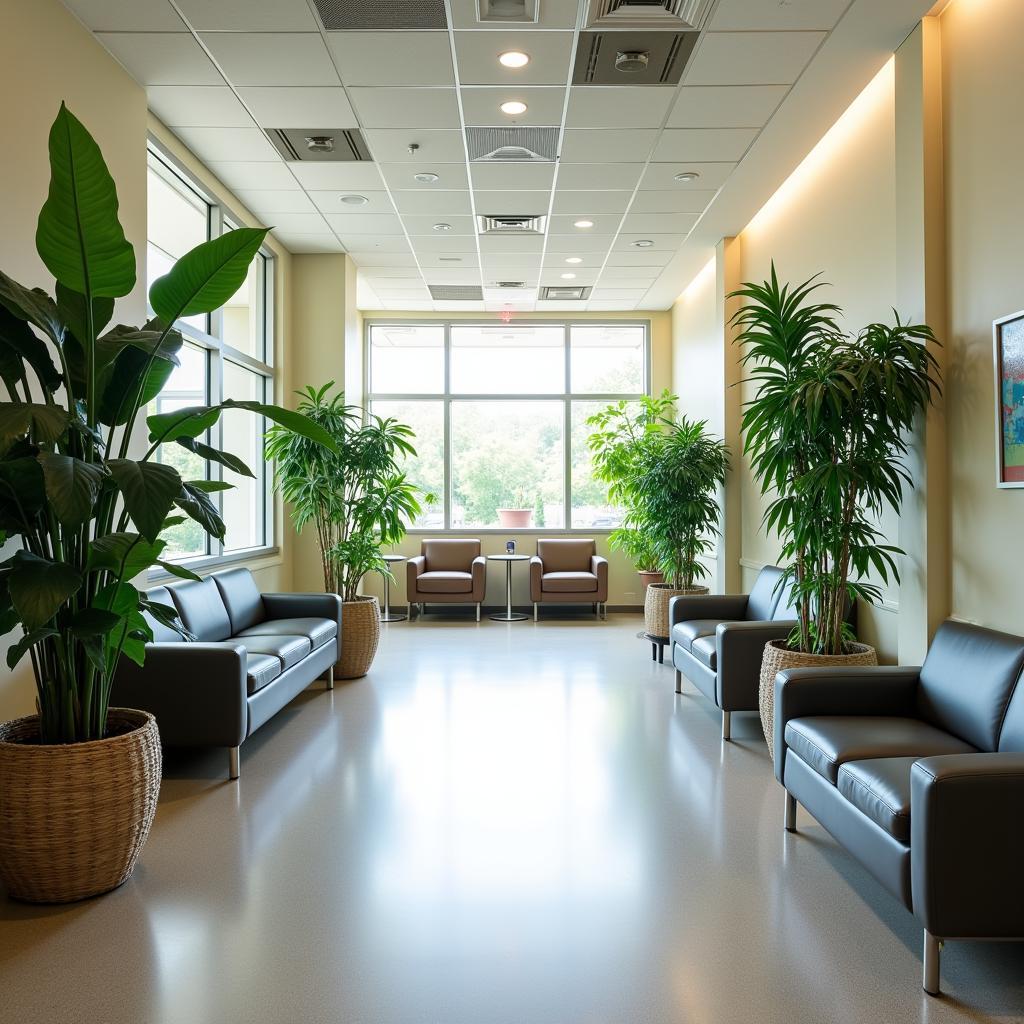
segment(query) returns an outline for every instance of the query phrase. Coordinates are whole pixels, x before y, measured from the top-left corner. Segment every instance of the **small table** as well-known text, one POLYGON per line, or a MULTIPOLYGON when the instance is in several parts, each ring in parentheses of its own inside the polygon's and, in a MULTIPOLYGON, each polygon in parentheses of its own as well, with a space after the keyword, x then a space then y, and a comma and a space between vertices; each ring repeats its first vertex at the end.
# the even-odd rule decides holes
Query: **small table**
MULTIPOLYGON (((393 613, 390 612, 390 595, 389 590, 390 580, 388 575, 382 573, 384 582, 384 607, 380 617, 380 621, 387 622, 403 621, 407 619, 407 614, 393 613)), ((394 563, 402 562, 406 560, 406 556, 395 554, 382 555, 384 561, 390 565, 394 563)))
POLYGON ((506 611, 502 613, 493 613, 488 616, 492 620, 509 622, 527 620, 527 614, 513 612, 511 602, 512 562, 528 561, 531 556, 520 554, 499 554, 497 555, 488 555, 487 559, 506 563, 506 611))

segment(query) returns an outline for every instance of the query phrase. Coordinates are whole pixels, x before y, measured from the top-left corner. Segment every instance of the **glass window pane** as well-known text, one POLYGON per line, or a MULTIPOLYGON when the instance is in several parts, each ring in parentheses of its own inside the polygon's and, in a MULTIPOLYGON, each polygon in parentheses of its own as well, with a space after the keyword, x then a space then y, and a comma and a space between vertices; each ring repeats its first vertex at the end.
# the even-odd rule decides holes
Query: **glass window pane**
MULTIPOLYGON (((572 401, 571 406, 571 475, 572 527, 586 529, 612 529, 622 524, 623 510, 608 503, 606 485, 594 479, 592 472, 592 458, 588 443, 589 436, 596 429, 587 425, 587 418, 606 408, 609 403, 602 401, 572 401)), ((627 408, 634 416, 639 410, 639 403, 630 403, 627 408)))
POLYGON ((444 328, 440 326, 409 325, 405 326, 373 325, 370 332, 370 390, 376 393, 407 394, 438 394, 444 391, 444 328))
POLYGON ((267 265, 266 257, 258 253, 249 267, 246 278, 240 288, 222 307, 223 340, 226 345, 262 361, 265 359, 264 284, 267 265))
POLYGON ((565 392, 564 330, 560 327, 459 327, 451 329, 451 393, 458 394, 556 394, 565 392))
POLYGON ((559 401, 489 401, 471 402, 459 401, 451 404, 451 428, 453 499, 450 522, 453 527, 496 527, 508 524, 498 510, 529 511, 531 526, 561 529, 564 525, 563 490, 563 404, 559 401))
POLYGON ((642 326, 608 326, 571 327, 571 386, 573 393, 639 394, 644 392, 645 330, 642 326))
POLYGON ((444 523, 444 406, 440 401, 374 401, 371 407, 372 414, 385 418, 393 418, 411 427, 416 435, 413 442, 417 455, 404 461, 402 468, 410 481, 433 495, 436 499, 429 504, 420 497, 422 512, 412 526, 417 528, 436 529, 442 528, 444 523))
MULTIPOLYGON (((232 489, 221 492, 222 514, 227 528, 224 543, 225 552, 264 545, 266 538, 266 467, 264 455, 264 436, 266 425, 264 418, 247 411, 228 409, 221 416, 222 434, 222 450, 240 458, 255 473, 255 479, 223 469, 223 481, 234 485, 232 489)), ((265 402, 265 377, 235 363, 225 360, 223 364, 223 393, 225 398, 265 402)))

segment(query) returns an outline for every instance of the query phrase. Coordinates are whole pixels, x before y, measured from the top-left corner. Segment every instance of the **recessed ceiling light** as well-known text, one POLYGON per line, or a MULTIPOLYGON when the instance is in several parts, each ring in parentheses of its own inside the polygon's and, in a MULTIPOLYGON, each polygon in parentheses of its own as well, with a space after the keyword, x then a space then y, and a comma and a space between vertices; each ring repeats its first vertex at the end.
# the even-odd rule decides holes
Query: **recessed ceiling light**
POLYGON ((414 180, 423 183, 432 183, 439 180, 439 175, 432 172, 422 172, 414 174, 414 180))
POLYGON ((631 246, 641 248, 645 248, 652 247, 654 244, 653 240, 649 239, 638 239, 630 243, 631 246))
POLYGON ((514 116, 524 114, 527 110, 527 105, 521 101, 505 101, 500 106, 501 111, 507 115, 514 116))
POLYGON ((349 194, 340 196, 340 201, 344 204, 352 206, 359 206, 366 205, 369 201, 367 197, 355 194, 349 194))
POLYGON ((700 176, 698 172, 690 171, 684 171, 686 172, 681 172, 674 175, 674 181, 682 183, 688 183, 697 180, 700 176))
POLYGON ((590 220, 586 219, 582 219, 574 222, 574 227, 583 229, 590 228, 594 226, 594 222, 590 220))
POLYGON ((440 222, 433 225, 433 230, 440 232, 447 232, 452 230, 452 224, 444 222, 440 222))
POLYGON ((530 56, 521 51, 514 50, 505 52, 499 55, 498 59, 500 64, 508 68, 516 69, 521 68, 528 64, 530 60, 530 56))
POLYGON ((563 279, 568 280, 575 279, 577 274, 571 273, 564 273, 559 276, 563 279))
POLYGON ((565 262, 569 264, 578 264, 583 262, 582 257, 570 257, 566 258, 565 262))

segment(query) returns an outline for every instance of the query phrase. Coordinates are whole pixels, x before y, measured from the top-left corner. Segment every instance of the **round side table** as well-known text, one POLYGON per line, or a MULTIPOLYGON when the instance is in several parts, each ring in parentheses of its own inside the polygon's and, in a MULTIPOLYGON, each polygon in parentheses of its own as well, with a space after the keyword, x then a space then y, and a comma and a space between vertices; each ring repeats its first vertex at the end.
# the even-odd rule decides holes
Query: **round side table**
MULTIPOLYGON (((381 622, 390 622, 403 621, 407 619, 407 614, 393 613, 390 612, 390 580, 388 576, 382 574, 384 582, 384 606, 380 618, 381 622)), ((383 555, 383 560, 389 565, 406 561, 406 556, 395 554, 383 555)))
POLYGON ((486 559, 506 563, 506 611, 502 613, 493 613, 488 616, 492 620, 508 622, 525 620, 529 617, 525 614, 512 611, 511 598, 512 564, 521 561, 529 561, 530 556, 521 554, 500 554, 496 555, 488 555, 486 559))

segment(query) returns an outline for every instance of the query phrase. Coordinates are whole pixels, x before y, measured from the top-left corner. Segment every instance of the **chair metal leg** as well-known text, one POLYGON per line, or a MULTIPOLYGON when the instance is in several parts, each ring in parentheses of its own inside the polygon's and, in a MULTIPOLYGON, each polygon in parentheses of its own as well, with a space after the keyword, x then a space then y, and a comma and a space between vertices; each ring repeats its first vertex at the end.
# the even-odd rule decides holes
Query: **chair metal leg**
POLYGON ((538 602, 533 602, 533 613, 534 621, 537 622, 538 620, 538 602))
POLYGON ((674 674, 675 676, 675 692, 681 695, 682 691, 681 686, 682 678, 682 674, 680 670, 676 669, 674 674))
POLYGON ((481 621, 481 604, 477 602, 476 607, 476 621, 479 622, 481 621))
POLYGON ((784 826, 787 832, 796 832, 796 821, 797 803, 796 798, 787 791, 785 795, 785 813, 784 826))
POLYGON ((229 777, 232 781, 238 779, 240 774, 240 748, 236 746, 228 748, 229 758, 229 777))
POLYGON ((731 712, 727 711, 722 711, 722 738, 725 742, 731 740, 731 712))
POLYGON ((940 995, 940 957, 942 945, 942 941, 928 931, 924 929, 923 976, 923 988, 929 995, 940 995))
POLYGON ((328 672, 326 687, 327 690, 334 690, 334 665, 331 665, 328 672))

